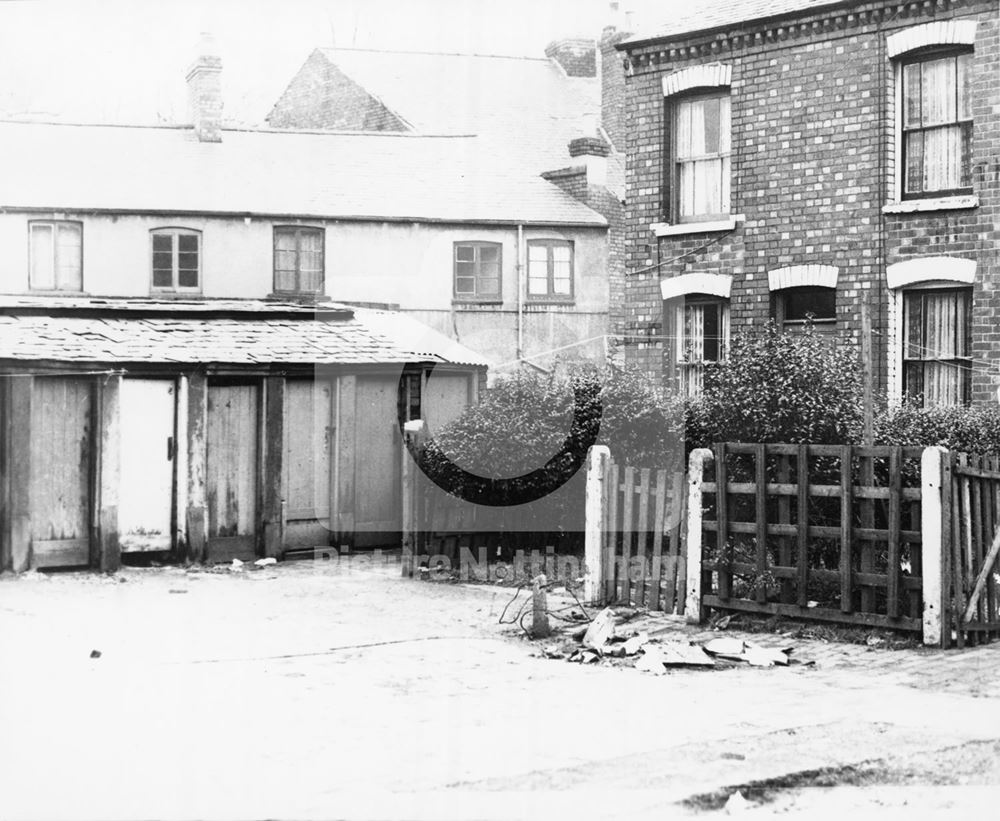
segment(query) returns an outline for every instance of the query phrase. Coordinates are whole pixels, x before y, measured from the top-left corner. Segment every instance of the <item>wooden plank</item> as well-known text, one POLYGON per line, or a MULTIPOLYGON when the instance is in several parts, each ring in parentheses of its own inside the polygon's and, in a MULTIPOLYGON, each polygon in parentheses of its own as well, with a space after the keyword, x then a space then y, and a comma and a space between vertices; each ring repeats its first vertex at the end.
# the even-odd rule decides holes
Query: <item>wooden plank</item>
MULTIPOLYGON (((889 499, 889 488, 860 486, 853 489, 854 499, 889 499)), ((787 496, 792 497, 797 495, 797 485, 792 483, 769 482, 766 486, 768 496, 787 496)), ((842 488, 838 485, 814 485, 809 485, 809 495, 819 497, 840 498, 842 488)), ((727 482, 727 492, 731 495, 756 495, 756 482, 727 482)), ((920 497, 920 488, 902 488, 903 498, 908 500, 919 501, 920 497)), ((716 482, 704 482, 703 486, 704 492, 716 492, 716 482)))
POLYGON ((809 534, 808 519, 809 496, 808 491, 808 453, 806 444, 799 444, 797 452, 797 531, 796 535, 797 545, 797 602, 799 606, 806 606, 808 599, 809 562, 808 549, 808 538, 809 534))
POLYGON ((630 571, 631 545, 633 532, 635 467, 625 466, 623 473, 622 538, 621 554, 622 560, 622 585, 621 600, 626 605, 631 604, 632 600, 630 571))
MULTIPOLYGON (((865 573, 855 572, 853 578, 856 585, 861 586, 868 586, 885 589, 888 585, 888 575, 883 573, 865 573)), ((838 570, 814 569, 809 572, 812 578, 833 583, 839 582, 840 575, 838 570)), ((786 566, 770 565, 769 572, 777 578, 795 578, 798 569, 793 566, 786 566)), ((755 570, 756 565, 748 562, 734 562, 732 566, 734 573, 744 575, 752 574, 755 570)), ((922 580, 915 577, 907 577, 901 580, 900 585, 903 589, 920 589, 922 580)), ((719 566, 713 562, 705 562, 705 569, 715 569, 719 566)))
POLYGON ((953 511, 952 476, 951 470, 953 454, 949 451, 942 454, 941 467, 941 588, 941 605, 940 609, 942 636, 942 649, 951 645, 951 633, 955 626, 953 608, 951 604, 954 587, 951 540, 953 511))
POLYGON ((891 493, 889 500, 888 515, 887 603, 887 615, 891 618, 899 617, 899 585, 901 573, 900 555, 901 505, 901 450, 895 447, 890 455, 889 472, 889 482, 891 493))
POLYGON ((33 544, 33 566, 37 568, 72 567, 85 567, 90 565, 91 561, 89 537, 78 539, 66 539, 46 540, 34 539, 33 544))
MULTIPOLYGON (((971 595, 974 582, 974 561, 972 540, 971 477, 959 475, 957 479, 961 495, 960 502, 961 515, 959 519, 962 548, 962 584, 963 596, 959 603, 960 612, 965 610, 967 604, 971 606, 972 602, 971 595)), ((958 455, 959 465, 969 465, 969 455, 964 453, 958 455)), ((976 644, 976 637, 970 637, 970 644, 976 644)), ((971 619, 963 618, 963 622, 971 619)))
POLYGON ((829 608, 801 608, 796 605, 789 605, 777 602, 761 603, 745 599, 731 599, 724 601, 718 596, 707 594, 703 598, 704 606, 731 611, 762 613, 788 616, 801 619, 878 627, 919 633, 922 629, 922 620, 903 617, 894 620, 882 614, 856 613, 845 613, 829 608))
MULTIPOLYGON (((285 452, 286 380, 281 375, 264 379, 265 391, 263 431, 263 469, 262 508, 264 556, 279 558, 283 553, 285 524, 283 517, 287 507, 282 505, 282 501, 290 502, 286 493, 287 474, 284 467, 285 452)), ((326 464, 322 468, 326 473, 326 464)))
POLYGON ((651 560, 650 561, 650 580, 647 603, 651 610, 663 609, 672 613, 674 596, 672 585, 668 585, 665 592, 667 601, 661 606, 662 549, 664 530, 673 524, 665 519, 667 507, 666 503, 668 474, 665 469, 657 469, 655 476, 655 494, 651 560))
POLYGON ((958 477, 954 474, 953 469, 956 464, 956 457, 954 453, 949 453, 948 461, 948 479, 947 492, 951 499, 950 511, 951 509, 949 542, 951 549, 951 622, 956 634, 958 648, 964 648, 965 639, 962 627, 961 608, 964 603, 964 593, 963 589, 964 573, 962 561, 963 557, 960 528, 961 512, 961 496, 958 477))
POLYGON ((755 453, 755 468, 757 492, 756 497, 756 562, 757 584, 755 592, 755 596, 758 602, 764 602, 767 598, 767 591, 765 581, 768 563, 767 546, 767 527, 766 506, 767 502, 766 487, 766 454, 765 445, 758 443, 755 453))
MULTIPOLYGON (((778 562, 782 565, 790 565, 792 561, 792 538, 787 536, 781 536, 778 540, 778 562)), ((783 495, 777 498, 777 519, 779 524, 791 524, 791 501, 790 497, 783 495)), ((780 483, 790 483, 790 456, 783 454, 778 456, 778 477, 780 483)), ((794 587, 789 581, 783 580, 779 588, 779 597, 782 602, 791 603, 794 599, 794 587)))
MULTIPOLYGON (((860 542, 860 570, 864 573, 870 573, 874 571, 875 562, 874 557, 877 542, 868 540, 860 542)), ((865 489, 871 488, 874 484, 874 457, 860 456, 860 485, 865 489)), ((860 515, 862 528, 870 529, 874 528, 874 499, 868 498, 860 498, 860 515)), ((869 587, 862 587, 860 591, 860 609, 864 612, 876 612, 874 590, 869 587)), ((865 443, 870 445, 867 426, 869 408, 866 405, 866 434, 865 443)), ((855 498, 859 498, 859 488, 855 488, 855 498)), ((870 394, 870 383, 867 388, 870 394)))
POLYGON ((617 598, 618 543, 620 531, 619 514, 619 500, 620 496, 619 483, 620 468, 618 464, 612 462, 610 466, 607 484, 609 494, 607 507, 608 513, 608 540, 606 560, 607 573, 604 581, 605 587, 605 602, 610 603, 617 598))
POLYGON ((8 566, 16 573, 27 571, 30 566, 31 522, 31 441, 34 435, 32 428, 32 406, 34 399, 33 377, 26 375, 12 377, 8 383, 8 429, 0 433, 8 435, 7 460, 8 501, 9 505, 5 521, 8 566))
MULTIPOLYGON (((200 562, 207 559, 207 527, 206 504, 207 472, 206 467, 207 445, 207 380, 204 374, 193 373, 188 376, 187 405, 187 430, 182 434, 186 440, 188 469, 187 484, 187 509, 185 513, 186 557, 189 561, 200 562)), ((179 481, 184 481, 184 477, 179 477, 179 481)))
POLYGON ((686 474, 678 471, 674 476, 674 497, 677 501, 670 506, 677 512, 672 521, 676 524, 672 531, 676 536, 671 535, 671 555, 676 556, 677 560, 674 566, 668 589, 672 592, 676 589, 676 611, 678 615, 684 615, 686 606, 687 558, 687 511, 688 505, 686 489, 686 474))
POLYGON ((98 539, 94 540, 97 553, 95 565, 103 572, 114 572, 119 569, 121 558, 118 524, 121 455, 120 450, 120 398, 122 379, 120 375, 112 375, 103 380, 99 388, 99 414, 98 486, 99 532, 98 539))
POLYGON ((993 539, 989 550, 982 564, 979 572, 974 582, 963 617, 962 623, 972 621, 976 614, 977 605, 985 588, 987 578, 991 573, 995 562, 1000 554, 1000 530, 998 530, 993 539))
MULTIPOLYGON (((983 533, 985 514, 983 500, 983 487, 990 481, 985 479, 975 479, 970 481, 971 523, 972 561, 972 572, 975 577, 981 567, 988 549, 988 545, 991 535, 983 533)), ((977 606, 978 619, 984 621, 988 618, 984 613, 984 601, 980 595, 977 606)), ((978 467, 985 467, 985 457, 975 455, 973 463, 978 467)), ((974 590, 974 581, 970 588, 974 590)), ((967 617, 966 621, 972 620, 967 617)))
POLYGON ((641 468, 639 474, 639 501, 637 527, 637 555, 641 558, 642 576, 636 583, 636 603, 642 606, 648 607, 648 596, 647 589, 648 583, 647 574, 649 567, 649 552, 648 539, 650 534, 649 513, 650 481, 650 468, 641 468))
MULTIPOLYGON (((984 545, 996 531, 998 520, 996 507, 998 483, 990 480, 983 488, 984 506, 984 545)), ((990 620, 1000 626, 1000 613, 998 613, 998 605, 995 575, 991 572, 987 577, 987 612, 990 620)), ((988 460, 989 469, 996 469, 998 459, 992 455, 988 460)))
POLYGON ((852 491, 853 487, 851 446, 845 445, 840 448, 841 468, 840 555, 841 590, 840 607, 842 613, 851 613, 853 609, 852 595, 853 591, 852 574, 852 491))
POLYGON ((958 463, 952 467, 954 475, 996 480, 1000 480, 1000 469, 975 466, 964 463, 958 463))
MULTIPOLYGON (((727 546, 729 533, 728 520, 727 477, 727 467, 726 463, 727 443, 717 443, 715 449, 716 483, 718 488, 716 492, 717 528, 717 550, 718 560, 723 566, 730 557, 727 546)), ((725 601, 731 596, 732 584, 732 574, 724 569, 718 572, 718 596, 725 601)))

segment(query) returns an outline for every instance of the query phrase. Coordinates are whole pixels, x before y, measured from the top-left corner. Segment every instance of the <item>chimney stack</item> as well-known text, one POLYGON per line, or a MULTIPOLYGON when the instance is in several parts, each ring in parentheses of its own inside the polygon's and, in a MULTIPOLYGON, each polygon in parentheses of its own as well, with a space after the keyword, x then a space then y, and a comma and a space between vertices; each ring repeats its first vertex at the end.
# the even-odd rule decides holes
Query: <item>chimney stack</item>
POLYGON ((607 185, 607 158, 610 153, 610 148, 607 142, 601 137, 581 137, 569 141, 569 153, 572 158, 581 158, 586 168, 586 180, 589 185, 607 185))
POLYGON ((546 56, 555 61, 569 77, 597 77, 596 45, 595 41, 584 39, 563 39, 550 43, 545 49, 546 56))
POLYGON ((223 107, 221 87, 221 75, 222 65, 220 57, 216 53, 214 39, 209 33, 202 33, 194 61, 187 75, 188 96, 190 116, 199 142, 221 142, 222 111, 223 107))

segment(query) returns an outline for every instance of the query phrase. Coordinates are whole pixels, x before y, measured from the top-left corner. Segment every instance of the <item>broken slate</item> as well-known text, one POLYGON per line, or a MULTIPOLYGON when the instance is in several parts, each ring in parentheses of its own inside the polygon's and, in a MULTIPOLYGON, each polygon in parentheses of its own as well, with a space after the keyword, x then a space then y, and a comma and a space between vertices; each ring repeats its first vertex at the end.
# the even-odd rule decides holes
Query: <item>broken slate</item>
POLYGON ((584 647, 589 648, 598 652, 603 652, 604 646, 614 635, 614 612, 609 608, 604 608, 593 620, 584 635, 582 642, 584 647))

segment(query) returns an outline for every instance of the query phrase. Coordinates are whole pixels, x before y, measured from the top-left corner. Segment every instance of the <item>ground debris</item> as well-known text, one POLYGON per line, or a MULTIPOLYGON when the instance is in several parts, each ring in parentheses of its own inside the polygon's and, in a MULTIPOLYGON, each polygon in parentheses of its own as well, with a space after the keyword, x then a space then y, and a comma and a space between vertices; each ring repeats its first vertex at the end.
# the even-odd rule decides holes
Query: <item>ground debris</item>
POLYGON ((599 653, 603 653, 605 644, 614 637, 615 630, 614 613, 610 608, 604 608, 593 620, 582 637, 583 646, 599 653))
POLYGON ((272 557, 265 557, 267 558, 262 558, 255 561, 254 564, 256 567, 261 568, 271 565, 277 564, 277 559, 272 557))
POLYGON ((738 662, 744 662, 756 667, 786 666, 790 664, 789 654, 795 649, 791 647, 781 649, 767 648, 735 638, 719 638, 705 642, 702 646, 706 652, 720 659, 738 662))
POLYGON ((729 798, 724 806, 724 811, 728 814, 734 814, 746 811, 749 807, 749 803, 738 789, 729 798))

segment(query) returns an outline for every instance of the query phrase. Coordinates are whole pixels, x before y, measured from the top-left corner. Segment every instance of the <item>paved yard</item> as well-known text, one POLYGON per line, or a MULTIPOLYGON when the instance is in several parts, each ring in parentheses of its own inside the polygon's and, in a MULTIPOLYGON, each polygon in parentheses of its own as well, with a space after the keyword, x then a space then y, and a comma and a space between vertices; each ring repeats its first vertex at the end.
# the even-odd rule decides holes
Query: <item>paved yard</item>
POLYGON ((584 666, 541 658, 533 645, 496 623, 511 590, 400 580, 396 570, 300 562, 239 574, 176 569, 128 570, 109 578, 86 573, 0 579, 0 818, 597 818, 657 818, 710 812, 735 785, 779 782, 771 803, 749 811, 871 807, 906 812, 905 801, 947 813, 1000 800, 998 768, 983 766, 1000 735, 1000 649, 986 647, 960 652, 889 651, 798 641, 797 656, 818 661, 815 667, 679 671, 658 678, 632 669, 584 666), (811 773, 870 761, 889 776, 821 792, 811 773), (939 758, 955 779, 922 777, 939 758))

